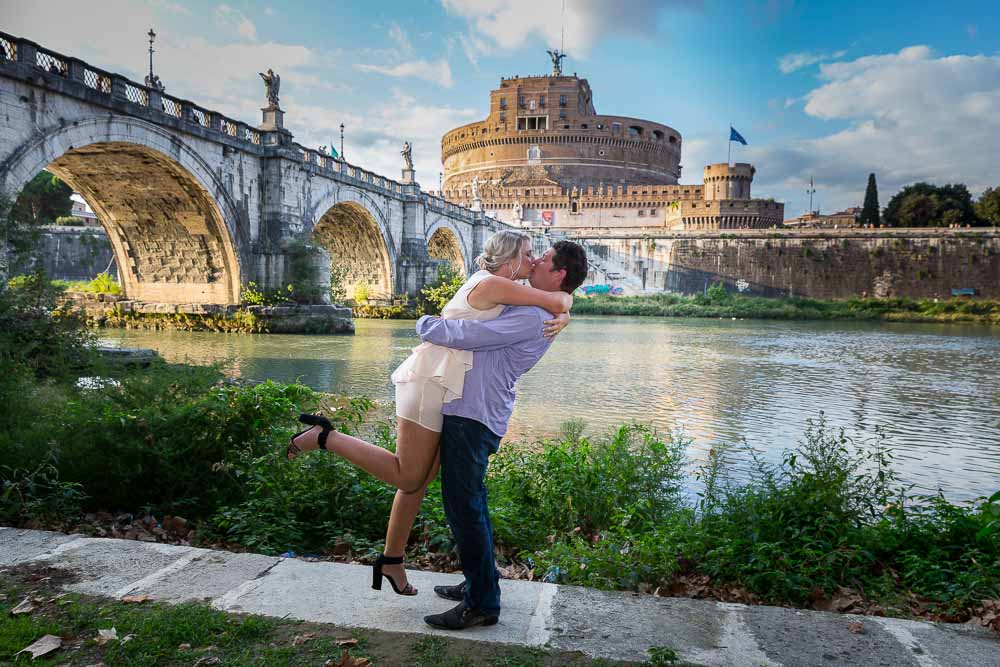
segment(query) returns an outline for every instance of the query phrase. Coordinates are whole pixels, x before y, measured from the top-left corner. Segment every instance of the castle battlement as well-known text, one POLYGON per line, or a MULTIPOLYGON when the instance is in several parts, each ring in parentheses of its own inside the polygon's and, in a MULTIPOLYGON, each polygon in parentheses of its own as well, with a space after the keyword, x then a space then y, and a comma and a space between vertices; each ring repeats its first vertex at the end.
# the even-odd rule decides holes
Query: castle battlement
POLYGON ((682 137, 678 131, 664 124, 627 116, 597 114, 589 81, 576 75, 564 76, 556 59, 552 75, 502 77, 498 87, 490 92, 488 117, 452 129, 442 137, 443 196, 450 201, 476 207, 511 224, 558 226, 662 224, 671 228, 693 225, 697 228, 766 227, 783 223, 783 203, 750 199, 755 166, 746 163, 706 165, 703 185, 680 185, 682 137))

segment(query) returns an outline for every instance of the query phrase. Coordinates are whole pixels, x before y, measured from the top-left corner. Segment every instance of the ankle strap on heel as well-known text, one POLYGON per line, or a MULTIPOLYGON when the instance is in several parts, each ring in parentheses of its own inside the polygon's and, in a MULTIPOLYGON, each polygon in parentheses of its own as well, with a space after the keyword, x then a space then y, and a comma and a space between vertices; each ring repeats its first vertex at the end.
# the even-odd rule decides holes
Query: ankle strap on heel
POLYGON ((386 564, 391 565, 400 564, 404 563, 404 556, 394 557, 390 557, 380 553, 378 559, 382 564, 386 564))

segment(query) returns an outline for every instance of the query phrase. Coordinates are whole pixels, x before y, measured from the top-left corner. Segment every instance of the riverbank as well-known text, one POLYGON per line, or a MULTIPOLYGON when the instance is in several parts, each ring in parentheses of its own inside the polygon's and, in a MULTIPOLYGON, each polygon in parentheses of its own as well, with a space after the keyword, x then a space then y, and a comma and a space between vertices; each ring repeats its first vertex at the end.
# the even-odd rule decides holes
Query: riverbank
MULTIPOLYGON (((807 428, 801 446, 777 465, 760 464, 747 482, 732 477, 722 445, 695 473, 705 491, 696 499, 683 493, 689 468, 684 438, 632 424, 604 438, 586 438, 571 424, 558 439, 506 445, 491 463, 489 488, 500 566, 506 577, 626 591, 744 603, 786 605, 808 609, 1000 625, 1000 494, 968 505, 908 493, 896 480, 891 453, 882 445, 863 448, 819 421, 807 428)), ((392 450, 394 430, 389 422, 366 423, 372 404, 361 398, 322 396, 300 385, 268 383, 245 386, 225 382, 211 369, 156 364, 145 370, 100 370, 102 377, 115 380, 87 389, 15 375, 4 378, 1 397, 9 409, 0 455, 8 467, 0 511, 0 524, 274 555, 293 552, 330 560, 369 563, 379 553, 393 490, 339 458, 319 451, 288 462, 283 454, 298 411, 324 411, 343 432, 354 433, 392 450)), ((406 557, 411 566, 450 573, 458 567, 436 480, 417 520, 406 557)))
MULTIPOLYGON (((720 442, 697 468, 686 458, 690 443, 684 436, 630 423, 604 436, 584 437, 580 423, 567 423, 559 437, 507 443, 493 459, 488 483, 500 566, 508 578, 713 600, 1000 625, 1000 493, 968 503, 950 503, 941 495, 919 495, 898 480, 892 453, 878 430, 852 438, 818 416, 801 434, 801 444, 774 464, 751 456, 752 470, 733 471, 728 449, 720 442), (702 493, 687 494, 692 473, 702 493)), ((87 329, 69 316, 55 317, 30 294, 0 294, 0 461, 4 461, 0 524, 276 555, 290 552, 369 563, 379 553, 394 490, 337 457, 316 451, 287 462, 284 453, 299 412, 323 412, 345 433, 354 433, 390 450, 395 448, 393 423, 369 420, 373 404, 365 398, 320 394, 298 383, 238 383, 226 380, 216 368, 152 363, 147 369, 107 365, 89 353, 87 329)), ((453 572, 457 566, 450 530, 443 514, 439 481, 431 484, 407 550, 408 561, 425 569, 453 572)))
POLYGON ((663 294, 636 296, 617 296, 603 295, 575 298, 572 315, 597 315, 803 320, 845 320, 938 323, 974 323, 1000 325, 1000 301, 959 298, 944 300, 922 300, 891 298, 862 298, 842 300, 826 300, 794 297, 786 298, 751 297, 726 293, 720 288, 710 288, 707 294, 690 296, 663 294))

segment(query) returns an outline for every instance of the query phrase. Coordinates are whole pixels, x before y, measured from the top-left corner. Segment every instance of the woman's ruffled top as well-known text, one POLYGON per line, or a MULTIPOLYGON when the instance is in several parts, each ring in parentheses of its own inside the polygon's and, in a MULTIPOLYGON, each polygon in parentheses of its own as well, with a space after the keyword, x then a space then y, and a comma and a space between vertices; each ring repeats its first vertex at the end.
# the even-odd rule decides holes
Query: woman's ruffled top
MULTIPOLYGON (((413 349, 411 354, 391 375, 392 381, 397 384, 422 379, 434 381, 445 388, 444 403, 462 397, 465 373, 473 366, 473 355, 471 351, 448 348, 425 342, 413 349)), ((443 309, 441 316, 446 319, 461 319, 488 320, 496 318, 504 309, 505 305, 501 304, 487 310, 477 310, 468 303, 467 295, 479 282, 493 274, 481 269, 467 280, 443 309)))

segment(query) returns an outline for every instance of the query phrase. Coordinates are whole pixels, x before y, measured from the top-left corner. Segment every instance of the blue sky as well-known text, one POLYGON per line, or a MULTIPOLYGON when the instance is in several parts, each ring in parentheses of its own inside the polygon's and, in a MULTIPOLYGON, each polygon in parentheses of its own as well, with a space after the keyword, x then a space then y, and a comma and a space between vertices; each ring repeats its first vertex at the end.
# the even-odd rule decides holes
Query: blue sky
POLYGON ((825 212, 860 203, 869 171, 877 172, 883 206, 900 186, 920 180, 967 183, 975 194, 1000 182, 1000 2, 841 2, 645 0, 564 0, 529 0, 442 0, 309 2, 156 0, 147 2, 50 0, 44 3, 0 0, 0 29, 141 80, 147 66, 146 32, 152 25, 158 34, 154 62, 168 92, 252 123, 259 123, 264 88, 256 73, 271 67, 282 76, 281 99, 287 126, 304 145, 339 143, 339 123, 345 123, 348 160, 398 179, 402 141, 413 141, 417 178, 426 189, 436 189, 440 162, 440 135, 451 127, 485 117, 489 93, 503 75, 543 73, 551 68, 544 49, 560 45, 560 26, 565 26, 566 70, 590 79, 598 112, 644 118, 674 126, 683 136, 684 182, 700 182, 704 164, 725 160, 730 121, 750 142, 750 147, 734 146, 733 159, 752 161, 758 169, 753 193, 785 200, 788 218, 805 210, 808 176, 816 178, 818 204, 825 212))

